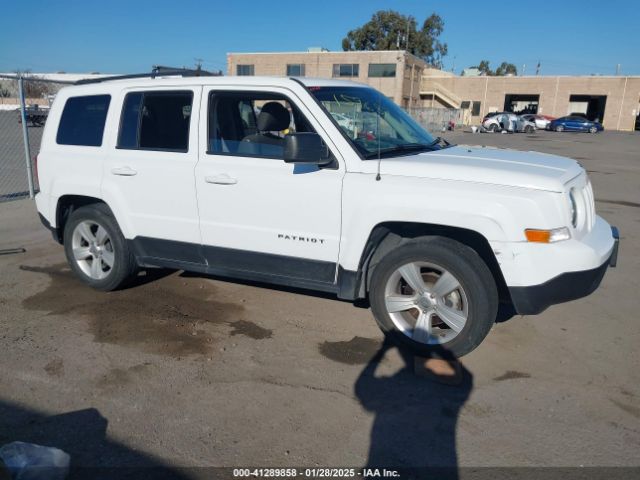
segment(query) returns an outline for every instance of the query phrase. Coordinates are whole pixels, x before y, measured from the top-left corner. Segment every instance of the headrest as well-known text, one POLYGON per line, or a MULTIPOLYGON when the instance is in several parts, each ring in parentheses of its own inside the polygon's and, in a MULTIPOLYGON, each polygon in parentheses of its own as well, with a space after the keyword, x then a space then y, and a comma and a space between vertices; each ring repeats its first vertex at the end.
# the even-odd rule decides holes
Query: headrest
POLYGON ((290 124, 290 113, 283 105, 277 102, 269 102, 263 106, 257 120, 257 127, 259 131, 279 131, 287 129, 290 124))

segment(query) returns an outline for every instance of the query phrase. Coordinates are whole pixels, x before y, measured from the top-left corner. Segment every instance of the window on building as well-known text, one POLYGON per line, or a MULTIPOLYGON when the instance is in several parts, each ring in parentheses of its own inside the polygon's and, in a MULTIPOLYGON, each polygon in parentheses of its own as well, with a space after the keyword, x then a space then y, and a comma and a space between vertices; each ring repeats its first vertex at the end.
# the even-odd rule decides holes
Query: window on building
POLYGON ((359 64, 333 64, 333 77, 359 77, 359 64))
POLYGON ((481 103, 480 101, 474 101, 472 106, 472 110, 471 112, 472 116, 476 116, 480 115, 481 103))
POLYGON ((368 70, 368 77, 396 77, 396 64, 370 63, 368 70))
POLYGON ((303 64, 287 64, 286 69, 286 75, 289 76, 305 76, 305 65, 303 64))
POLYGON ((212 92, 209 99, 208 142, 208 154, 283 159, 284 153, 284 138, 287 133, 304 132, 316 132, 304 116, 288 98, 278 93, 253 92, 212 92))
POLYGON ((254 65, 250 64, 238 64, 236 68, 236 74, 239 76, 253 76, 255 75, 254 70, 254 65))
POLYGON ((89 96, 71 97, 66 101, 60 121, 56 140, 58 144, 65 145, 90 146, 98 147, 102 145, 103 134, 107 114, 110 102, 110 95, 95 95, 89 96))
POLYGON ((193 96, 192 91, 153 91, 149 92, 134 92, 127 94, 124 102, 118 138, 118 148, 127 149, 147 149, 151 150, 188 151, 189 137, 189 129, 193 96))

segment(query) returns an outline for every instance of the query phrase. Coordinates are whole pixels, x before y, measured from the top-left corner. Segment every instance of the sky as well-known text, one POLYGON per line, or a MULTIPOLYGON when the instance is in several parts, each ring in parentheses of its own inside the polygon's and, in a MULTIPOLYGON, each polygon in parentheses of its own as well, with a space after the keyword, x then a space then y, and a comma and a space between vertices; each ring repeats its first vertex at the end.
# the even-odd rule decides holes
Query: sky
POLYGON ((640 75, 640 1, 636 0, 501 1, 481 0, 464 1, 394 0, 321 0, 317 1, 191 0, 142 0, 74 1, 8 0, 3 2, 0 35, 0 73, 29 68, 33 72, 75 72, 128 73, 149 71, 152 65, 193 66, 196 59, 202 59, 203 69, 226 71, 226 54, 230 52, 281 51, 304 51, 309 47, 320 46, 333 50, 341 50, 341 41, 348 31, 367 22, 376 10, 391 9, 414 16, 419 24, 434 11, 443 18, 445 25, 441 39, 449 45, 449 55, 444 58, 445 68, 459 73, 462 68, 476 65, 481 59, 488 59, 493 69, 503 61, 514 62, 520 73, 525 65, 525 74, 533 74, 539 60, 542 75, 613 75, 620 63, 620 73, 627 75, 640 75))

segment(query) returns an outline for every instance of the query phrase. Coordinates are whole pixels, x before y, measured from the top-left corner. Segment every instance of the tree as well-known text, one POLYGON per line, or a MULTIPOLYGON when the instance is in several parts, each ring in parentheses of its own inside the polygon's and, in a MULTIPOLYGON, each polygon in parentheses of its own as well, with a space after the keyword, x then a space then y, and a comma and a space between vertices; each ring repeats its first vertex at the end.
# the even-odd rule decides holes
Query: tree
POLYGON ((25 98, 33 99, 34 98, 42 98, 51 93, 50 83, 39 81, 37 81, 42 79, 39 76, 32 74, 30 70, 16 70, 15 72, 18 76, 22 76, 24 80, 24 92, 25 98))
POLYGON ((470 68, 477 68, 481 75, 494 76, 517 75, 517 69, 515 65, 511 63, 506 62, 502 62, 498 68, 494 72, 490 67, 490 62, 487 60, 483 60, 476 66, 470 68))
POLYGON ((488 60, 483 60, 474 68, 477 68, 480 72, 480 74, 490 76, 494 74, 494 72, 490 69, 489 62, 488 60))
POLYGON ((437 67, 442 68, 442 59, 447 53, 447 44, 438 40, 444 29, 444 22, 440 16, 434 13, 423 22, 422 28, 418 31, 416 18, 404 15, 392 10, 385 11, 381 10, 373 14, 371 20, 360 27, 350 31, 342 41, 342 47, 344 51, 364 50, 393 50, 404 49, 423 59, 428 63, 437 67))
POLYGON ((515 65, 511 63, 503 62, 502 62, 500 66, 496 69, 495 74, 497 76, 513 75, 517 75, 517 69, 515 65))

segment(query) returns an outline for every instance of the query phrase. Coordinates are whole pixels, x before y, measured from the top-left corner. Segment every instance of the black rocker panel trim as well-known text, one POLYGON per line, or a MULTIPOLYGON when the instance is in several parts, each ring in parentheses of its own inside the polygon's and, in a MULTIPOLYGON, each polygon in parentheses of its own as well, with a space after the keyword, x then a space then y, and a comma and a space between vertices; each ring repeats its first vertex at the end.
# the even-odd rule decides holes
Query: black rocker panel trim
MULTIPOLYGON (((210 246, 145 237, 137 237, 129 241, 140 265, 174 268, 220 276, 275 284, 328 292, 341 292, 340 298, 348 299, 351 295, 347 292, 351 289, 340 288, 335 281, 336 263, 287 256, 210 246)), ((341 269, 340 281, 352 276, 345 276, 346 271, 341 269)))

